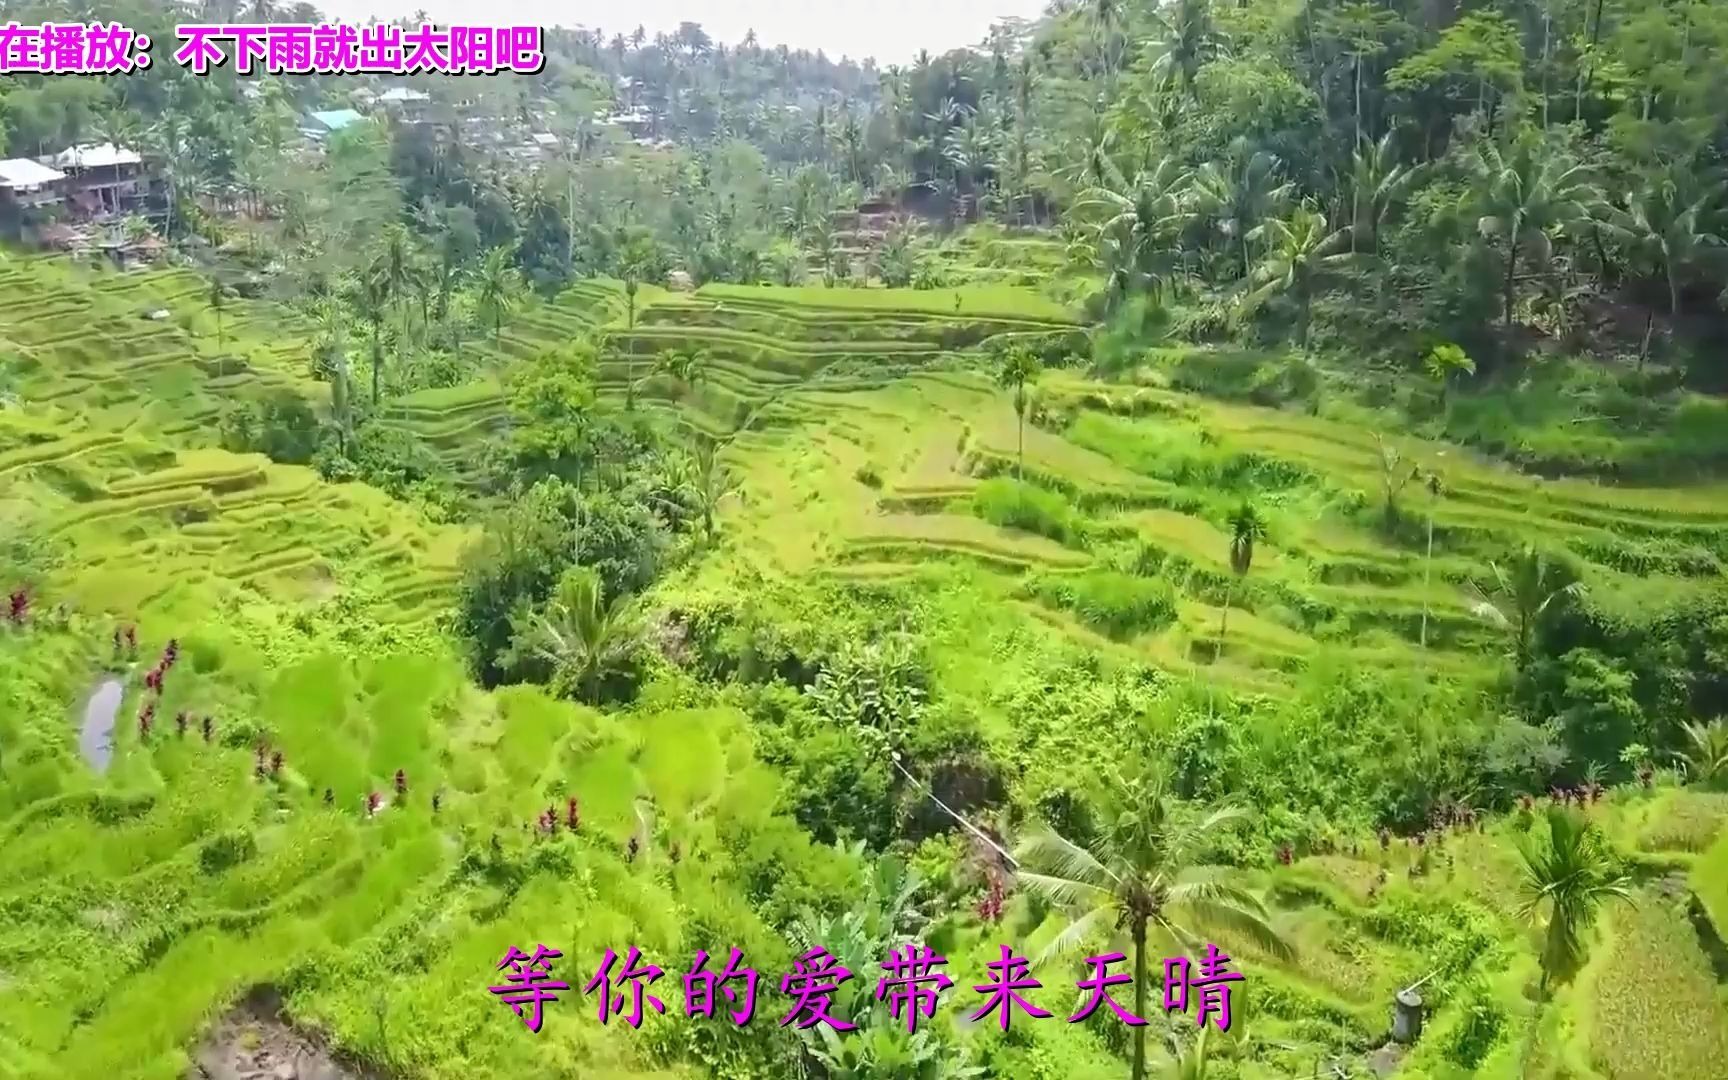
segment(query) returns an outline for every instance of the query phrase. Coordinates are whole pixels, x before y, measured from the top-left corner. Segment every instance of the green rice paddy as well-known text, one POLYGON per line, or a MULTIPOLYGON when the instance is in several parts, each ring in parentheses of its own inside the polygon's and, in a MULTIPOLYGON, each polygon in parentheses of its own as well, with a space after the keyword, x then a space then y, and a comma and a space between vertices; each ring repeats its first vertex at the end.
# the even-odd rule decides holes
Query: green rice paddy
MULTIPOLYGON (((842 889, 857 856, 819 846, 784 813, 782 779, 759 762, 744 714, 655 692, 626 713, 600 714, 518 687, 485 694, 468 681, 446 624, 469 527, 439 524, 369 488, 214 447, 215 422, 232 399, 284 388, 324 407, 291 321, 265 304, 236 304, 217 347, 193 274, 112 275, 24 259, 0 268, 0 523, 52 550, 36 624, 0 639, 0 1076, 177 1077, 201 1032, 252 985, 279 985, 296 1019, 400 1075, 767 1075, 723 1039, 688 1036, 675 989, 641 1033, 601 1027, 574 991, 534 1039, 482 987, 508 945, 555 944, 578 984, 607 947, 641 946, 672 971, 716 935, 745 948, 762 971, 784 969, 792 947, 760 913, 785 917, 842 889), (98 679, 125 683, 106 774, 78 757, 76 712, 98 679), (150 736, 136 725, 144 671, 171 637, 183 649, 150 736), (582 833, 537 843, 523 824, 579 794, 582 833), (216 718, 213 741, 173 730, 179 712, 216 718), (279 777, 253 777, 258 740, 285 755, 279 777), (112 648, 122 624, 140 628, 138 658, 112 648)), ((1566 544, 1593 591, 1654 604, 1719 574, 1728 552, 1728 488, 1645 489, 1532 479, 1457 447, 1384 437, 1445 482, 1440 496, 1409 486, 1400 532, 1383 528, 1381 454, 1372 432, 1322 419, 1046 373, 1022 436, 1008 396, 989 378, 989 350, 1017 336, 1073 333, 1074 316, 1034 292, 1002 284, 933 291, 708 287, 687 295, 643 288, 632 327, 621 287, 593 281, 512 317, 489 350, 502 362, 601 334, 603 394, 618 398, 662 348, 704 351, 708 374, 693 387, 646 382, 642 402, 718 438, 743 488, 724 509, 720 549, 662 584, 649 601, 670 606, 745 587, 797 591, 818 607, 827 591, 903 587, 952 697, 973 704, 1003 759, 1060 754, 1071 734, 993 696, 989 671, 1076 647, 1246 697, 1276 698, 1334 666, 1478 673, 1499 662, 1507 637, 1472 612, 1488 568, 1531 536, 1566 544), (1244 496, 1261 507, 1269 532, 1245 578, 1230 572, 1226 518, 1244 496), (1109 606, 1123 577, 1162 582, 1135 606, 1109 606), (990 508, 1003 491, 1025 494, 1011 525, 990 508)), ((1383 1038, 1394 991, 1437 971, 1429 1030, 1396 1075, 1597 1079, 1728 1077, 1728 1028, 1706 929, 1728 933, 1728 802, 1664 788, 1616 791, 1588 812, 1663 870, 1639 878, 1638 903, 1603 919, 1586 973, 1548 1004, 1532 1001, 1537 932, 1510 912, 1517 816, 1451 834, 1433 856, 1362 836, 1259 876, 1298 955, 1288 962, 1242 952, 1254 1053, 1231 1063, 1244 1080, 1309 1075, 1321 1058, 1360 1060, 1383 1038)), ((392 400, 385 416, 465 476, 509 416, 493 379, 392 400)), ((1117 1075, 1102 1030, 1028 1035, 1026 1076, 1117 1075)), ((1002 931, 968 924, 949 948, 956 985, 974 983, 1002 931)), ((1005 925, 1032 942, 1050 930, 1022 909, 1005 925)))

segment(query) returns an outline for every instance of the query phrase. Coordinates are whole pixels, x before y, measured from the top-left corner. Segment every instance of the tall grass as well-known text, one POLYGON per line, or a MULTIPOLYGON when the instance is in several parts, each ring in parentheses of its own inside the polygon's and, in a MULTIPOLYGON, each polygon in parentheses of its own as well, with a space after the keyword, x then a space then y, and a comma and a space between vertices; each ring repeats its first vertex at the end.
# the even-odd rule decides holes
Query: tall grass
POLYGON ((977 516, 996 525, 1038 534, 1071 546, 1085 546, 1088 520, 1061 494, 1030 484, 1004 477, 995 477, 981 483, 974 492, 971 501, 972 509, 977 516))
POLYGON ((1098 570, 1075 574, 1044 574, 1027 585, 1028 592, 1043 603, 1072 612, 1085 624, 1115 640, 1123 640, 1169 625, 1178 616, 1175 589, 1164 579, 1142 577, 1111 570, 1098 570))

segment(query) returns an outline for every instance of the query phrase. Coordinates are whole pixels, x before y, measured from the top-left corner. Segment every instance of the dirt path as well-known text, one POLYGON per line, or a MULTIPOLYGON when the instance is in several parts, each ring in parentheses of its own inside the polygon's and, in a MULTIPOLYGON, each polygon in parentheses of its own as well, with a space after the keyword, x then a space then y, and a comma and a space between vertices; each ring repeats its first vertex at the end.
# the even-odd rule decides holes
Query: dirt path
POLYGON ((282 1013, 280 997, 272 988, 262 987, 253 991, 209 1029, 193 1056, 193 1063, 186 1073, 186 1080, 383 1080, 381 1074, 340 1060, 320 1039, 296 1030, 282 1013))

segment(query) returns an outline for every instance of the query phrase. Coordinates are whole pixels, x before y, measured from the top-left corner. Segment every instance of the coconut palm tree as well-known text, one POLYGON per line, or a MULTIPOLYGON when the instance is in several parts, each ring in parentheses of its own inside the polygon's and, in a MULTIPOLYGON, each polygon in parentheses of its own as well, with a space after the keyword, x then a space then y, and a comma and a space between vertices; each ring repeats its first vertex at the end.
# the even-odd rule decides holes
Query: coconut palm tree
MULTIPOLYGON (((1149 939, 1155 936, 1191 950, 1199 946, 1202 934, 1217 931, 1240 936, 1276 955, 1289 956, 1291 949, 1269 924, 1266 909, 1257 897, 1230 881, 1226 868, 1197 863, 1221 829, 1248 816, 1240 806, 1185 807, 1172 797, 1163 772, 1147 772, 1122 788, 1122 810, 1096 843, 1085 848, 1049 830, 1024 839, 1015 852, 1019 885, 1053 902, 1069 919, 1065 927, 1033 958, 1036 965, 1104 936, 1125 935, 1132 949, 1136 1016, 1146 1016, 1149 939)), ((1145 1077, 1145 1025, 1134 1027, 1133 1078, 1145 1077)))
POLYGON ((1528 663, 1532 639, 1540 620, 1548 611, 1585 594, 1583 582, 1563 580, 1564 569, 1533 544, 1526 544, 1512 563, 1509 572, 1493 561, 1490 566, 1495 582, 1492 596, 1477 589, 1482 598, 1471 609, 1474 613, 1514 633, 1517 666, 1521 671, 1528 663))
POLYGON ((1240 310, 1245 313, 1254 311, 1275 294, 1290 294, 1298 304, 1298 344, 1305 354, 1308 349, 1311 303, 1316 281, 1324 275, 1335 272, 1353 257, 1344 247, 1349 229, 1328 230, 1323 216, 1307 207, 1298 207, 1288 219, 1272 218, 1250 231, 1249 239, 1265 242, 1265 256, 1250 274, 1250 290, 1244 298, 1240 310))
POLYGON ((717 445, 706 439, 699 439, 691 451, 688 469, 682 485, 695 500, 702 517, 704 541, 712 541, 715 530, 715 517, 721 504, 739 490, 739 482, 719 459, 717 445))
POLYGON ((1440 475, 1435 471, 1429 471, 1424 478, 1424 485, 1430 494, 1426 526, 1426 552, 1424 562, 1424 591, 1419 646, 1425 650, 1429 616, 1431 573, 1434 531, 1434 510, 1444 487, 1440 475))
POLYGON ((1242 277, 1248 275, 1254 265, 1250 253, 1250 234, 1259 223, 1275 216, 1294 190, 1294 184, 1279 181, 1283 162, 1275 155, 1262 150, 1250 150, 1246 139, 1233 142, 1225 161, 1205 164, 1194 178, 1195 211, 1206 217, 1227 242, 1233 242, 1240 260, 1242 277))
POLYGON ((492 323, 494 330, 494 345, 500 344, 502 322, 520 301, 523 288, 520 273, 512 262, 513 253, 507 246, 498 246, 487 252, 482 262, 477 279, 477 303, 483 318, 492 323))
POLYGON ((1422 175, 1421 168, 1405 166, 1397 161, 1392 131, 1388 131, 1375 144, 1362 141, 1352 157, 1349 185, 1351 194, 1351 250, 1363 250, 1359 240, 1365 236, 1368 241, 1366 251, 1378 256, 1380 232, 1388 219, 1422 175))
POLYGON ((339 452, 346 457, 351 442, 352 424, 352 411, 351 392, 346 357, 338 354, 330 379, 332 411, 337 430, 339 452))
POLYGON ((1547 267, 1555 239, 1593 223, 1603 216, 1603 198, 1588 169, 1557 152, 1546 151, 1529 138, 1521 141, 1508 155, 1492 142, 1484 143, 1477 161, 1474 194, 1477 205, 1477 230, 1484 238, 1497 238, 1505 244, 1505 266, 1502 288, 1505 327, 1510 327, 1514 305, 1515 276, 1520 260, 1547 267))
POLYGON ((1575 971, 1582 955, 1582 938, 1604 902, 1612 898, 1632 902, 1630 878, 1622 872, 1598 830, 1582 816, 1560 805, 1548 808, 1546 837, 1541 840, 1527 839, 1518 845, 1524 871, 1519 890, 1519 913, 1534 920, 1547 908, 1547 924, 1541 958, 1543 991, 1556 979, 1563 979, 1575 971))
POLYGON ((223 319, 223 313, 226 297, 224 288, 218 279, 212 278, 208 286, 207 299, 209 307, 215 318, 219 350, 225 348, 225 337, 223 319))
POLYGON ((1102 213, 1097 229, 1098 262, 1105 267, 1116 295, 1124 296, 1130 288, 1145 286, 1157 300, 1164 282, 1175 273, 1181 258, 1180 236, 1191 219, 1190 202, 1191 173, 1172 158, 1163 158, 1126 181, 1112 162, 1105 161, 1106 183, 1087 188, 1076 198, 1076 213, 1089 216, 1102 213))
POLYGON ((1204 65, 1228 52, 1212 23, 1209 0, 1177 0, 1168 16, 1153 15, 1162 33, 1162 38, 1148 47, 1153 57, 1152 70, 1164 86, 1175 85, 1191 100, 1197 100, 1197 76, 1204 65))
POLYGON ((621 669, 640 645, 640 628, 634 608, 625 596, 606 600, 600 579, 591 568, 579 567, 567 571, 559 581, 553 595, 541 611, 512 613, 512 641, 505 664, 513 666, 532 656, 552 666, 554 683, 592 703, 598 702, 604 678, 621 669))
MULTIPOLYGON (((1229 563, 1236 581, 1243 580, 1251 568, 1257 541, 1264 539, 1266 532, 1263 520, 1251 504, 1243 501, 1230 517, 1231 537, 1229 547, 1229 563)), ((1227 587, 1222 613, 1219 640, 1215 655, 1221 654, 1225 645, 1228 618, 1235 586, 1234 580, 1227 587)))
POLYGON ((1627 210, 1616 215, 1612 225, 1646 267, 1661 275, 1667 287, 1671 315, 1678 316, 1681 310, 1680 273, 1697 262, 1712 248, 1723 247, 1728 241, 1708 227, 1712 208, 1720 197, 1720 185, 1699 184, 1685 173, 1673 171, 1653 179, 1631 199, 1627 210))
POLYGON ((1687 742, 1683 750, 1676 754, 1689 782, 1712 788, 1728 787, 1728 724, 1720 718, 1707 723, 1687 723, 1682 726, 1687 742))
POLYGON ((1041 363, 1036 353, 1024 345, 1013 345, 1003 354, 999 364, 997 379, 999 385, 1012 391, 1014 408, 1017 419, 1017 479, 1023 480, 1024 454, 1024 426, 1028 403, 1027 387, 1036 381, 1041 369, 1041 363))
POLYGON ((382 332, 389 301, 384 281, 373 275, 364 275, 355 289, 354 300, 359 313, 370 329, 371 385, 371 397, 374 408, 378 405, 380 397, 381 370, 383 362, 382 332))

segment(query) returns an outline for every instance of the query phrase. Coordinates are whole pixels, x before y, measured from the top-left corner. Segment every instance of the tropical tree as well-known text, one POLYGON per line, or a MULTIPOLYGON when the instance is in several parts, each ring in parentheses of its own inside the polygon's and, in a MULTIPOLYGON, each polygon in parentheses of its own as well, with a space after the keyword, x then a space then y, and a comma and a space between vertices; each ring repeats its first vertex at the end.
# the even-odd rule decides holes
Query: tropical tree
POLYGON ((1492 562, 1490 566, 1494 581, 1492 595, 1478 590, 1482 597, 1472 608, 1472 612, 1514 633, 1517 666, 1521 670, 1527 665, 1534 632, 1545 614, 1570 600, 1584 595, 1585 587, 1582 582, 1567 579, 1566 569, 1533 544, 1525 544, 1508 569, 1492 562))
POLYGON ((1263 520, 1251 504, 1244 502, 1230 515, 1231 537, 1229 547, 1229 562, 1235 580, 1227 585, 1221 620, 1219 640, 1215 655, 1221 654, 1225 646, 1228 620, 1236 582, 1245 578, 1252 565, 1256 542, 1264 539, 1266 532, 1263 520))
POLYGON ((687 393, 706 380, 709 364, 709 356, 706 350, 665 350, 656 357, 653 373, 667 378, 687 393))
POLYGON ((1352 156, 1349 183, 1351 199, 1351 250, 1361 251, 1360 238, 1367 237, 1367 252, 1378 255, 1381 230, 1396 208, 1405 201, 1410 191, 1423 174, 1423 170, 1401 164, 1397 159, 1393 132, 1389 131, 1373 144, 1362 140, 1352 156))
POLYGON ((351 389, 346 358, 339 354, 330 377, 332 413, 337 431, 339 452, 345 457, 349 452, 353 429, 351 389))
POLYGON ((1024 427, 1028 403, 1028 386, 1036 381, 1041 369, 1041 363, 1037 354, 1024 345, 1015 345, 1008 348, 1001 357, 997 374, 998 384, 1013 393, 1013 404, 1017 419, 1017 479, 1023 480, 1024 454, 1024 427))
POLYGON ((1423 602, 1419 641, 1419 646, 1425 649, 1429 617, 1429 613, 1434 531, 1434 512, 1444 488, 1440 475, 1435 471, 1429 471, 1424 478, 1424 485, 1430 494, 1426 525, 1426 551, 1424 561, 1423 602))
POLYGON ((1298 345, 1307 353, 1312 295, 1318 279, 1339 269, 1353 256, 1343 246, 1349 235, 1349 229, 1328 230, 1323 216, 1307 207, 1298 207, 1288 220, 1274 218, 1250 231, 1250 239, 1265 240, 1265 257, 1250 273, 1250 289, 1242 303, 1243 312, 1253 312, 1273 296, 1281 293, 1291 295, 1298 305, 1298 345))
POLYGON ((1554 240, 1597 221, 1603 214, 1602 194, 1592 181, 1590 171, 1559 152, 1544 149, 1540 144, 1528 138, 1521 140, 1508 155, 1492 142, 1483 144, 1477 160, 1474 193, 1477 209, 1477 228, 1482 237, 1499 240, 1505 247, 1502 293, 1505 326, 1510 327, 1514 308, 1515 276, 1520 260, 1545 268, 1551 261, 1554 240))
POLYGON ((1382 524, 1389 533, 1395 531, 1400 519, 1399 500, 1405 487, 1420 475, 1420 467, 1412 465, 1408 470, 1403 468, 1405 458, 1402 451, 1394 444, 1388 442, 1377 431, 1374 436, 1381 476, 1383 497, 1382 512, 1382 524))
POLYGON ((1189 100, 1197 100, 1197 79, 1200 69, 1208 62, 1224 54, 1226 48, 1215 30, 1210 11, 1210 0, 1176 0, 1168 15, 1153 15, 1162 37, 1147 47, 1152 60, 1151 72, 1165 85, 1175 85, 1189 100))
POLYGON ((397 310, 399 321, 402 315, 403 302, 409 290, 410 282, 414 272, 412 262, 413 258, 411 238, 403 225, 394 222, 387 226, 367 272, 380 281, 383 293, 397 310))
POLYGON ((1279 180, 1283 164, 1277 156, 1263 150, 1250 150, 1245 140, 1236 140, 1224 162, 1209 162, 1200 169, 1194 179, 1195 211, 1209 221, 1226 242, 1235 246, 1240 262, 1241 276, 1248 276, 1254 264, 1250 254, 1250 233, 1262 222, 1276 215, 1295 189, 1293 184, 1279 180))
POLYGON ((1705 723, 1686 723, 1681 727, 1686 737, 1686 746, 1676 755, 1689 781, 1706 787, 1717 788, 1728 786, 1728 725, 1721 718, 1705 723))
POLYGON ((1105 162, 1106 183, 1084 189, 1076 200, 1075 213, 1087 217, 1103 213, 1096 227, 1097 264, 1105 270, 1115 296, 1120 297, 1135 288, 1145 287, 1157 300, 1164 282, 1176 272, 1182 255, 1180 237, 1191 218, 1189 191, 1193 176, 1174 159, 1165 157, 1125 182, 1113 163, 1105 162))
MULTIPOLYGON (((1719 187, 1697 184, 1687 172, 1674 170, 1653 179, 1632 197, 1627 208, 1612 215, 1609 231, 1625 243, 1638 269, 1659 276, 1667 287, 1670 317, 1680 316, 1682 274, 1702 261, 1709 253, 1728 244, 1720 233, 1710 229, 1710 211, 1719 197, 1719 187)), ((1647 355, 1656 312, 1649 310, 1640 361, 1647 355)))
POLYGON ((212 278, 208 285, 207 300, 210 309, 215 319, 219 350, 225 347, 223 312, 225 304, 225 289, 217 278, 212 278))
POLYGON ((1542 955, 1542 987, 1545 991, 1553 980, 1565 978, 1575 971, 1582 956, 1582 938, 1604 902, 1612 898, 1632 902, 1630 879, 1620 868, 1597 828, 1579 814, 1559 805, 1548 808, 1546 836, 1541 839, 1527 838, 1518 845, 1524 871, 1520 886, 1519 914, 1534 920, 1546 909, 1547 919, 1542 955))
POLYGON ((712 541, 715 530, 715 518, 720 505, 740 488, 738 483, 718 457, 718 445, 708 440, 702 439, 697 442, 690 455, 689 466, 683 486, 694 499, 702 518, 704 541, 712 541))
POLYGON ((1362 142, 1362 77, 1364 60, 1384 53, 1387 48, 1385 38, 1400 21, 1396 13, 1363 0, 1353 0, 1322 14, 1322 26, 1328 34, 1339 41, 1342 52, 1352 60, 1354 142, 1359 146, 1362 142))
POLYGON ((377 407, 380 397, 381 372, 384 355, 382 338, 383 326, 389 303, 387 287, 381 278, 369 274, 363 276, 358 283, 354 293, 354 301, 360 315, 370 328, 371 390, 372 406, 377 407))
POLYGON ((1431 349, 1424 359, 1424 369, 1439 387, 1442 404, 1446 401, 1451 382, 1458 374, 1473 375, 1476 369, 1474 361, 1456 344, 1442 343, 1431 349))
POLYGON ((589 567, 575 567, 566 571, 542 610, 519 609, 510 616, 512 636, 505 664, 516 667, 531 657, 551 666, 554 684, 592 704, 599 700, 604 679, 624 668, 640 646, 641 632, 635 609, 628 598, 621 596, 606 600, 599 576, 589 567))
MULTIPOLYGON (((1069 921, 1032 961, 1037 965, 1100 938, 1125 934, 1132 951, 1136 1016, 1146 1016, 1148 983, 1148 942, 1153 936, 1197 952, 1203 933, 1221 932, 1241 936, 1275 955, 1288 956, 1292 951, 1271 926, 1262 901, 1231 881, 1228 869, 1199 863, 1220 832, 1248 816, 1236 805, 1199 808, 1182 805, 1171 795, 1164 773, 1151 770, 1120 787, 1120 810, 1091 847, 1083 847, 1048 829, 1025 839, 1015 851, 1018 884, 1056 904, 1069 921)), ((1134 1027, 1133 1078, 1140 1080, 1146 1075, 1145 1025, 1134 1027)))
POLYGON ((497 246, 486 253, 477 276, 477 304, 483 319, 491 323, 494 330, 495 346, 501 342, 501 328, 504 320, 520 301, 523 290, 521 274, 512 261, 513 253, 507 246, 497 246))

